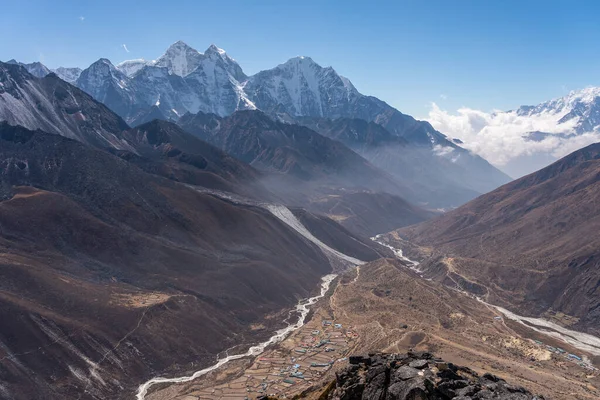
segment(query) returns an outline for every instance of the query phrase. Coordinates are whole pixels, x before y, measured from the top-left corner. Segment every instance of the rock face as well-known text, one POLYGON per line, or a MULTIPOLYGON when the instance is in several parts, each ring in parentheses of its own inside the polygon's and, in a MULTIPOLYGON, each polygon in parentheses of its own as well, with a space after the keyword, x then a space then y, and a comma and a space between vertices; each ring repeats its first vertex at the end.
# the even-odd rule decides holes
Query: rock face
POLYGON ((410 352, 406 354, 375 354, 367 357, 355 356, 349 358, 350 366, 336 374, 335 389, 328 394, 327 399, 344 400, 360 399, 377 400, 436 400, 455 399, 459 400, 480 399, 517 400, 542 400, 543 396, 535 396, 522 387, 514 386, 499 377, 487 373, 482 376, 468 368, 447 363, 429 353, 410 352))
POLYGON ((170 46, 164 55, 153 61, 137 60, 125 61, 114 67, 107 59, 100 59, 82 72, 77 82, 78 86, 106 105, 134 126, 151 120, 145 116, 151 113, 155 118, 176 120, 187 112, 196 113, 200 111, 226 116, 238 110, 252 109, 256 108, 243 92, 243 84, 247 78, 238 64, 221 49, 212 44, 203 54, 180 41, 170 46))

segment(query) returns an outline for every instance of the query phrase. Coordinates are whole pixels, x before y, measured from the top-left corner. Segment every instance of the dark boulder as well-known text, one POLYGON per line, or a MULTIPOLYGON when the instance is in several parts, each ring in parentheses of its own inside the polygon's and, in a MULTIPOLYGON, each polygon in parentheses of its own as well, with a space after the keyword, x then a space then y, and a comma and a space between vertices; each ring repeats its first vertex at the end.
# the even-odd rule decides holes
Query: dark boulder
POLYGON ((328 392, 322 399, 341 400, 352 400, 356 399, 371 400, 471 400, 479 399, 512 400, 543 400, 543 396, 535 396, 522 387, 511 385, 501 378, 487 373, 481 376, 469 368, 455 365, 436 358, 431 353, 410 352, 406 355, 396 354, 370 354, 366 356, 350 356, 350 365, 336 374, 335 389, 328 392))

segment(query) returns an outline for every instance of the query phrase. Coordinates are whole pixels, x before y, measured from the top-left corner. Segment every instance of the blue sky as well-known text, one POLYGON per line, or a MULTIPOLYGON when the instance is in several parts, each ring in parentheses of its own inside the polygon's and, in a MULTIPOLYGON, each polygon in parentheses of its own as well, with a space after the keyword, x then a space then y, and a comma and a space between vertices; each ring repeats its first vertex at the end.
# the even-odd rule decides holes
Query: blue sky
POLYGON ((3 21, 0 25, 0 61, 15 58, 24 62, 41 61, 50 67, 65 66, 86 66, 103 56, 116 63, 129 58, 157 58, 172 43, 181 39, 202 52, 213 42, 236 58, 248 74, 272 67, 295 55, 308 55, 323 66, 331 65, 340 73, 350 78, 361 92, 379 97, 406 113, 425 118, 432 102, 451 112, 462 106, 485 110, 514 108, 522 104, 532 104, 565 94, 569 90, 594 85, 600 86, 600 21, 600 2, 537 1, 395 1, 391 2, 319 1, 138 1, 30 0, 5 2, 2 7, 3 21))

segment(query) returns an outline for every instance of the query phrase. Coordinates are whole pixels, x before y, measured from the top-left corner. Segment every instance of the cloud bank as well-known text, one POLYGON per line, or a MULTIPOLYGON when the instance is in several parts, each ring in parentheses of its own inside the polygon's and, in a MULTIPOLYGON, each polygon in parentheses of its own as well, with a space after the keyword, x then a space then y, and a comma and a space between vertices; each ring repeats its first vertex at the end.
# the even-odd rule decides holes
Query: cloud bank
POLYGON ((433 102, 427 119, 434 128, 452 138, 458 138, 464 142, 462 146, 483 157, 491 163, 515 177, 524 175, 531 172, 540 167, 539 163, 528 163, 523 161, 529 157, 550 156, 550 161, 563 157, 571 152, 588 145, 600 141, 600 133, 592 132, 574 135, 574 129, 578 121, 576 118, 561 124, 557 122, 565 114, 546 112, 529 116, 519 116, 515 111, 509 112, 496 111, 490 113, 468 108, 460 108, 455 114, 442 109, 433 102), (541 132, 546 133, 535 136, 535 141, 527 136, 532 132, 541 132), (518 162, 519 166, 510 165, 518 162))

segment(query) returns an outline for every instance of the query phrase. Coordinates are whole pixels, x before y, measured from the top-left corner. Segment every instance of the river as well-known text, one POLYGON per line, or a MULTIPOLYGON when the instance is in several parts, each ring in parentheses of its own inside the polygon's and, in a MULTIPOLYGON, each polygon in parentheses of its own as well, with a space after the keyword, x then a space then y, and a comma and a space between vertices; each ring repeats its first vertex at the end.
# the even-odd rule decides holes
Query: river
POLYGON ((289 334, 303 326, 306 318, 310 310, 310 306, 314 304, 326 294, 329 289, 331 283, 337 275, 331 274, 323 277, 321 281, 320 293, 313 297, 301 300, 290 313, 296 312, 300 314, 296 323, 291 323, 287 326, 277 331, 267 340, 251 347, 244 353, 229 355, 220 359, 213 365, 198 371, 189 376, 170 378, 156 377, 140 385, 136 396, 137 400, 144 400, 148 390, 151 386, 162 383, 178 383, 189 382, 217 369, 231 361, 240 359, 246 357, 256 356, 260 354, 270 345, 280 342, 286 338, 289 334))
MULTIPOLYGON (((491 304, 486 302, 482 299, 462 290, 456 289, 468 296, 474 297, 479 301, 503 314, 505 318, 515 321, 535 331, 560 340, 571 345, 576 348, 585 352, 598 356, 600 355, 600 338, 589 334, 568 329, 550 321, 541 318, 527 317, 521 316, 502 307, 491 304)), ((388 244, 380 240, 382 235, 377 235, 371 238, 371 239, 381 245, 391 249, 398 258, 404 261, 408 264, 408 268, 414 271, 422 278, 425 272, 418 268, 419 263, 404 256, 402 250, 395 248, 388 244)))
MULTIPOLYGON (((189 376, 171 378, 155 377, 139 386, 136 396, 137 400, 144 400, 148 390, 151 386, 162 383, 179 383, 191 381, 219 368, 230 361, 260 354, 270 345, 280 342, 292 332, 302 327, 309 312, 309 307, 325 295, 329 288, 331 283, 337 275, 329 274, 321 279, 320 293, 316 296, 301 300, 294 309, 290 311, 290 315, 294 312, 300 313, 296 323, 289 323, 286 327, 279 330, 266 341, 251 347, 244 353, 232 355, 226 354, 225 358, 218 359, 216 363, 189 376)), ((282 205, 259 202, 230 193, 215 190, 193 187, 197 190, 240 205, 260 207, 268 211, 295 231, 309 241, 318 246, 325 255, 353 265, 361 265, 365 262, 337 251, 315 237, 296 217, 288 208, 282 205)))

